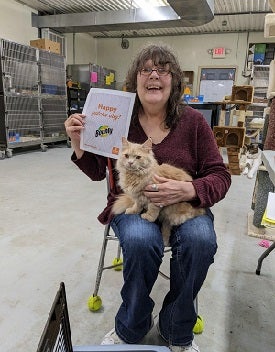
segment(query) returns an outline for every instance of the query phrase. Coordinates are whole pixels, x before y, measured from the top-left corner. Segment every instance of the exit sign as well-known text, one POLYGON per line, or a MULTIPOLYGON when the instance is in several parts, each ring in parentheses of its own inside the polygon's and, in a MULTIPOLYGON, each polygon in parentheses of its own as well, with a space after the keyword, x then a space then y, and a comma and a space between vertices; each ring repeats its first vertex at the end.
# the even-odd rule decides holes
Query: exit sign
POLYGON ((217 48, 213 48, 213 50, 212 57, 215 58, 225 58, 225 48, 223 47, 215 47, 217 48))

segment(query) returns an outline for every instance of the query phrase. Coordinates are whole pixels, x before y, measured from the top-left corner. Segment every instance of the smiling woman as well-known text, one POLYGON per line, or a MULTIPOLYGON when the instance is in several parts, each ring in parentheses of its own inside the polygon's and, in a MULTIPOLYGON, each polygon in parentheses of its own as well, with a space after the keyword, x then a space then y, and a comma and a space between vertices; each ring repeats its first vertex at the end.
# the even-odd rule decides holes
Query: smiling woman
POLYGON ((148 60, 144 62, 144 67, 140 69, 139 73, 137 75, 137 91, 142 107, 139 113, 139 121, 145 132, 152 140, 156 144, 160 143, 165 138, 171 129, 165 122, 168 103, 171 91, 171 82, 172 78, 171 74, 170 65, 168 62, 157 62, 157 60, 148 60))
POLYGON ((139 112, 139 121, 147 136, 152 139, 153 143, 158 144, 166 137, 170 130, 169 126, 165 123, 167 107, 171 91, 171 82, 172 78, 169 64, 167 63, 157 66, 155 66, 152 60, 149 60, 144 63, 144 66, 137 75, 137 92, 142 108, 139 112))
MULTIPOLYGON (((143 88, 148 90, 153 88, 163 94, 163 100, 159 101, 159 105, 152 106, 157 102, 151 101, 150 109, 152 113, 158 111, 158 119, 155 115, 155 123, 159 122, 162 129, 170 129, 173 125, 177 123, 177 119, 178 115, 177 111, 179 102, 181 98, 183 90, 183 74, 177 59, 170 49, 163 46, 151 45, 143 49, 137 56, 128 72, 126 79, 126 90, 132 92, 137 92, 139 88, 142 94, 142 84, 144 84, 143 88)), ((142 97, 146 98, 144 94, 141 96, 138 94, 133 115, 133 119, 139 119, 138 114, 140 114, 146 110, 141 102, 142 97)), ((153 129, 157 126, 152 126, 149 128, 153 129)), ((161 99, 161 93, 157 96, 161 99)))
MULTIPOLYGON (((195 217, 172 227, 169 240, 172 251, 170 282, 171 291, 166 296, 159 315, 159 333, 169 344, 172 352, 200 351, 193 340, 193 328, 197 320, 197 315, 193 302, 203 283, 209 267, 212 263, 217 248, 212 214, 209 208, 224 197, 231 183, 231 178, 223 162, 211 129, 202 114, 198 111, 181 103, 183 88, 183 74, 176 57, 167 46, 149 45, 138 53, 129 70, 126 79, 126 91, 137 93, 127 139, 130 143, 143 144, 150 136, 152 152, 158 165, 166 163, 184 170, 191 176, 189 182, 155 174, 152 180, 142 186, 141 192, 148 202, 157 206, 164 211, 166 206, 186 202, 197 208, 206 208, 206 213, 195 217)), ((122 303, 115 318, 115 328, 105 335, 102 344, 131 343, 139 343, 152 327, 152 312, 154 304, 150 295, 153 286, 156 281, 164 252, 164 244, 161 232, 161 217, 155 222, 148 221, 140 214, 113 214, 112 205, 123 191, 118 180, 120 175, 115 167, 115 161, 80 149, 78 136, 73 133, 74 124, 81 129, 85 127, 83 114, 67 120, 66 129, 71 139, 75 153, 71 156, 76 165, 93 180, 101 180, 105 177, 107 164, 116 182, 108 196, 108 204, 98 218, 104 224, 109 223, 119 240, 123 252, 124 262, 123 267, 125 279, 122 290, 122 303)), ((142 214, 147 209, 141 209, 142 214)))

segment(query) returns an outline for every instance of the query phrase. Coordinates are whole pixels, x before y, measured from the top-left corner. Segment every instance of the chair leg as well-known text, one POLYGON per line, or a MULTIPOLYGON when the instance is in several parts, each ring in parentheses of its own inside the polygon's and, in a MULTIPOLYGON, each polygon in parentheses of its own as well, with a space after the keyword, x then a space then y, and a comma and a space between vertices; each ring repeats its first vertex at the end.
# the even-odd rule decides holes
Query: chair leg
POLYGON ((103 272, 106 269, 114 269, 117 271, 122 270, 121 248, 118 242, 118 245, 117 256, 113 261, 112 265, 108 266, 104 265, 105 261, 105 257, 107 246, 109 240, 114 240, 118 241, 118 238, 113 235, 110 235, 110 226, 111 225, 107 224, 104 231, 104 236, 101 251, 98 266, 96 277, 95 285, 93 293, 89 298, 88 301, 88 307, 90 311, 98 311, 102 306, 102 302, 101 298, 98 294, 103 272))
POLYGON ((95 286, 93 294, 93 296, 97 296, 104 268, 104 262, 105 256, 108 240, 109 233, 110 229, 110 225, 108 223, 105 227, 104 234, 104 238, 101 250, 101 252, 98 266, 96 279, 95 286))
POLYGON ((111 266, 107 268, 112 268, 116 271, 121 271, 123 268, 123 261, 121 257, 121 247, 119 242, 118 241, 117 255, 114 259, 112 263, 112 266, 111 266))
POLYGON ((261 268, 263 260, 265 259, 263 258, 266 258, 275 247, 275 242, 273 242, 273 243, 270 247, 265 250, 263 254, 262 254, 258 260, 258 265, 256 270, 256 274, 259 275, 260 275, 261 268))
POLYGON ((118 242, 117 256, 116 258, 119 259, 121 258, 121 247, 119 243, 118 242))
POLYGON ((198 296, 196 296, 196 298, 194 300, 194 304, 196 313, 198 314, 198 296))

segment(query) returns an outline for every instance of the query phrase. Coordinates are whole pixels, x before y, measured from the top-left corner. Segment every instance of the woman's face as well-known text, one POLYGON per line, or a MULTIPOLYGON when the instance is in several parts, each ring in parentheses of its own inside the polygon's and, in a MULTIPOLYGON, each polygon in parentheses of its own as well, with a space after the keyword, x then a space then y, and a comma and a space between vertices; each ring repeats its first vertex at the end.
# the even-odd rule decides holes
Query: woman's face
POLYGON ((169 98, 171 92, 171 88, 172 76, 169 70, 169 65, 159 66, 155 66, 152 61, 153 60, 148 60, 144 65, 143 70, 137 74, 137 93, 142 105, 146 110, 146 106, 153 105, 157 105, 160 107, 165 107, 169 98), (158 73, 157 69, 161 69, 158 73), (150 73, 150 69, 153 70, 150 73))

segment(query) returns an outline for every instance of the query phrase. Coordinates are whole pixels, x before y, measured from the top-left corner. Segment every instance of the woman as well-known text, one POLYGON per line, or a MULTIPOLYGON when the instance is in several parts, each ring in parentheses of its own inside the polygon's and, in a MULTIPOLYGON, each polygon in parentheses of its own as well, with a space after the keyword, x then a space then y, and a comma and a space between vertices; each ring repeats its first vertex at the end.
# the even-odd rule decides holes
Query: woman
MULTIPOLYGON (((128 136, 129 142, 144 143, 150 136, 153 142, 153 151, 159 163, 169 163, 185 169, 194 178, 192 182, 176 181, 156 176, 156 184, 147 186, 143 193, 154 203, 160 206, 186 201, 191 202, 194 206, 207 208, 206 215, 196 217, 185 222, 179 226, 174 226, 170 238, 172 254, 170 269, 170 290, 164 300, 159 316, 158 328, 161 336, 169 345, 172 352, 189 351, 200 351, 193 340, 193 328, 197 318, 193 302, 205 279, 209 267, 213 262, 217 247, 212 214, 208 208, 225 197, 231 183, 231 178, 223 162, 211 130, 201 113, 180 103, 183 90, 181 69, 175 55, 165 46, 150 45, 139 53, 129 69, 126 80, 126 91, 137 93, 128 136)), ((98 218, 104 225, 109 222, 120 241, 123 253, 123 265, 124 284, 121 292, 122 302, 115 319, 115 328, 104 337, 103 344, 126 343, 138 343, 149 331, 153 323, 151 318, 154 303, 150 297, 151 290, 157 278, 164 251, 164 246, 159 225, 142 219, 139 214, 131 215, 122 214, 113 216, 110 210, 119 189, 115 187, 108 197, 108 204, 98 218)), ((80 132, 84 127, 85 115, 72 114, 65 123, 74 153, 71 160, 93 180, 104 180, 107 161, 105 157, 82 151, 79 146, 80 132)))

